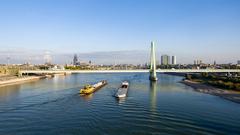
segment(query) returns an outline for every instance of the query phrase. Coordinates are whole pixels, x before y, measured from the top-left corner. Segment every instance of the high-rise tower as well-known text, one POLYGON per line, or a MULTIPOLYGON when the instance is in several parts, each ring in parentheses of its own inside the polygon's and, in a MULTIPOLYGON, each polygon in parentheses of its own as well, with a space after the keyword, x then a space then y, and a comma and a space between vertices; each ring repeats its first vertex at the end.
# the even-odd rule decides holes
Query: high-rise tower
POLYGON ((176 63, 176 56, 172 56, 172 63, 170 64, 175 65, 176 65, 177 61, 176 63))
POLYGON ((169 65, 170 63, 170 56, 166 55, 162 55, 161 58, 161 65, 169 65))

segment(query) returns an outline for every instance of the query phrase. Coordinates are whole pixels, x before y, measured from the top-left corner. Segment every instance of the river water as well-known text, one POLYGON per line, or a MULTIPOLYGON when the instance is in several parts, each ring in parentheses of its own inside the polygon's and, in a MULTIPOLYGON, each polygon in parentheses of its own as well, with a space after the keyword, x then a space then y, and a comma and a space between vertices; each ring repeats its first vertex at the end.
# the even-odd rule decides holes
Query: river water
POLYGON ((126 73, 100 74, 74 74, 67 76, 60 76, 48 79, 16 85, 3 87, 0 88, 0 134, 35 134, 70 134, 93 135, 137 135, 160 134, 230 134, 240 134, 240 104, 225 100, 219 97, 196 92, 190 87, 180 83, 181 77, 163 74, 158 74, 159 81, 156 83, 149 82, 147 73, 126 73), (79 89, 87 83, 91 84, 101 80, 107 80, 109 84, 97 91, 93 94, 88 96, 82 96, 78 95, 79 89), (130 84, 128 95, 125 99, 119 100, 112 96, 123 80, 128 80, 130 84))

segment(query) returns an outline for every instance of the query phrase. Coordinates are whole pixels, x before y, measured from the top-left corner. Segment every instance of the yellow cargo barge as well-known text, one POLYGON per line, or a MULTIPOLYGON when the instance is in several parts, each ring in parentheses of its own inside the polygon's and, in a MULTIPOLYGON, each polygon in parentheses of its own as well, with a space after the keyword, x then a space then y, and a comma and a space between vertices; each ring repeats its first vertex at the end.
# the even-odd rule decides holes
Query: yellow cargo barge
POLYGON ((87 95, 92 93, 101 88, 107 84, 107 82, 108 81, 105 80, 101 81, 93 85, 89 85, 89 84, 84 86, 84 88, 80 89, 80 94, 83 95, 87 95))

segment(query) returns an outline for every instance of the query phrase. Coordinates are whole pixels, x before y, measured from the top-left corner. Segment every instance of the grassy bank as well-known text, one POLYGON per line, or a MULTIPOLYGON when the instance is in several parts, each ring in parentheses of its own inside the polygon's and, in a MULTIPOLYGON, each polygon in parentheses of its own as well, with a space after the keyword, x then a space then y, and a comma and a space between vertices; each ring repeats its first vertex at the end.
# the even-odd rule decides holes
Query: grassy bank
POLYGON ((230 77, 222 76, 211 74, 210 75, 206 73, 201 73, 203 74, 188 74, 186 75, 186 79, 191 81, 198 82, 205 84, 206 84, 220 88, 225 89, 231 90, 235 90, 240 91, 240 78, 234 77, 230 77))
POLYGON ((240 103, 240 91, 233 90, 229 90, 217 88, 207 84, 202 83, 189 80, 184 80, 180 83, 182 83, 191 87, 194 88, 195 91, 207 94, 209 94, 213 95, 218 96, 225 99, 238 103, 240 103))

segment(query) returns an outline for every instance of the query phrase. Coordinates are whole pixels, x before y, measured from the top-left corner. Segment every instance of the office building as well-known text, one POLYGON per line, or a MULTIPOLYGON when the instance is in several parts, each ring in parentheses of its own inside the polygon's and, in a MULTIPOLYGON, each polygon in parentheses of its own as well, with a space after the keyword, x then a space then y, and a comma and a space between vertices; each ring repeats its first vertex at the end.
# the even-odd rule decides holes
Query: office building
POLYGON ((170 63, 170 56, 166 55, 162 55, 161 58, 161 65, 169 65, 170 63))
POLYGON ((194 60, 194 65, 198 65, 202 64, 202 60, 194 60))
POLYGON ((176 65, 177 64, 176 60, 176 56, 172 56, 172 65, 176 65))

